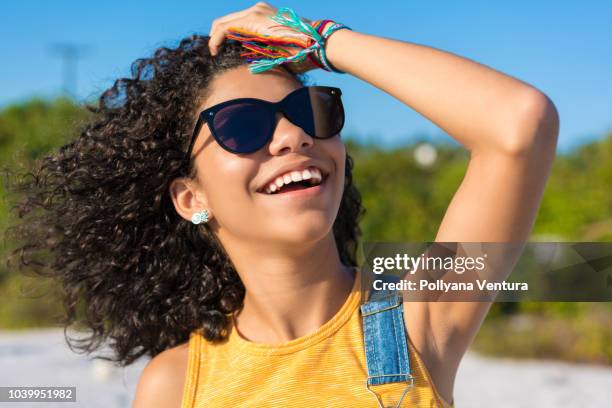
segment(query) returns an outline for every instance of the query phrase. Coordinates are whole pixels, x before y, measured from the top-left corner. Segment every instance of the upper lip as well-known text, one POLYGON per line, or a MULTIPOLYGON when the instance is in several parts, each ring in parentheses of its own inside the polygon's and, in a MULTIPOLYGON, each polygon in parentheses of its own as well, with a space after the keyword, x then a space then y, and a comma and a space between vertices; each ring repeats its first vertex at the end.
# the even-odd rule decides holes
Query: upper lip
POLYGON ((272 182, 278 177, 288 172, 293 171, 303 170, 309 167, 315 167, 319 169, 323 178, 327 176, 328 172, 325 168, 313 160, 308 160, 296 162, 288 163, 277 168, 275 172, 271 175, 265 178, 265 182, 258 186, 257 192, 264 192, 266 186, 272 182))

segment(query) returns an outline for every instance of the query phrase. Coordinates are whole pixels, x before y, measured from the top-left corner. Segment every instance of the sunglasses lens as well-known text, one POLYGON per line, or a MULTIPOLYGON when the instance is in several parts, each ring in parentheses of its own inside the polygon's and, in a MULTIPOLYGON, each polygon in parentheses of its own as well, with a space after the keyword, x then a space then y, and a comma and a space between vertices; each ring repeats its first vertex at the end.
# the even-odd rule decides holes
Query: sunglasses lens
POLYGON ((273 132, 274 122, 273 117, 271 117, 269 111, 260 105, 252 103, 242 103, 225 107, 216 113, 213 122, 216 137, 218 142, 227 149, 236 153, 247 153, 256 151, 265 145, 273 132))
POLYGON ((344 124, 344 111, 339 91, 331 88, 323 87, 305 87, 294 94, 286 104, 285 109, 288 119, 301 128, 310 135, 317 138, 331 138, 340 132, 344 124))
MULTIPOLYGON (((270 104, 263 104, 257 101, 242 101, 235 103, 229 104, 216 111, 212 120, 212 130, 215 138, 219 144, 227 150, 236 153, 249 153, 257 151, 266 145, 271 138, 274 131, 276 120, 275 113, 270 104)), ((282 110, 288 119, 297 126, 313 137, 322 139, 329 138, 339 134, 344 124, 344 111, 339 90, 335 88, 318 86, 300 88, 289 95, 282 103, 282 110)))

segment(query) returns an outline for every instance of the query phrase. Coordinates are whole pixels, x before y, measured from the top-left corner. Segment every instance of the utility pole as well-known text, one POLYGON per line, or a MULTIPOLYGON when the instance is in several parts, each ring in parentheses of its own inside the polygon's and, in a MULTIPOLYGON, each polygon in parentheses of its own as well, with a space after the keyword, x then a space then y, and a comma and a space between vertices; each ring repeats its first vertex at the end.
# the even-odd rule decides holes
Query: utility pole
POLYGON ((75 99, 77 98, 77 61, 87 53, 88 47, 81 45, 70 43, 58 43, 50 46, 50 50, 53 55, 59 56, 62 60, 63 65, 62 72, 62 87, 63 93, 75 99))

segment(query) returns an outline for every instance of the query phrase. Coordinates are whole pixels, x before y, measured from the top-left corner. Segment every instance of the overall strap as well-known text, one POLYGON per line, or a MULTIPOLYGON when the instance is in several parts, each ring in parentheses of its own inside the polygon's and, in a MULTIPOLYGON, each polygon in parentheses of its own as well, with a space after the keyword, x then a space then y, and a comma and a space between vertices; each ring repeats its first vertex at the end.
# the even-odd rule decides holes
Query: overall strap
MULTIPOLYGON (((363 321, 365 350, 368 375, 366 388, 375 395, 381 408, 383 408, 381 397, 371 388, 378 385, 401 382, 406 383, 407 387, 395 407, 400 407, 401 402, 408 391, 414 384, 414 380, 411 374, 408 345, 403 315, 402 298, 401 294, 392 290, 385 290, 375 291, 372 287, 370 297, 367 302, 360 306, 363 321)), ((390 275, 381 275, 376 278, 386 282, 398 282, 400 278, 390 275)))

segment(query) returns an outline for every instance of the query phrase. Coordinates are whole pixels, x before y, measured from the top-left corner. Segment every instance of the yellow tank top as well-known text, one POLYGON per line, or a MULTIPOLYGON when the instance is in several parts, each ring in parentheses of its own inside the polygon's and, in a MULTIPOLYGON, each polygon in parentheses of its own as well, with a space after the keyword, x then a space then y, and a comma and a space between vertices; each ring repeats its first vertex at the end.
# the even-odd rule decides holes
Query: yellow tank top
MULTIPOLYGON (((282 407, 337 407, 366 408, 379 407, 376 398, 366 387, 367 370, 364 347, 362 320, 359 307, 361 303, 361 280, 357 269, 357 275, 350 295, 335 316, 311 334, 281 344, 264 344, 247 341, 231 326, 228 340, 220 344, 213 344, 204 339, 201 329, 191 333, 188 348, 188 366, 181 408, 214 408, 231 406, 243 408, 282 407)), ((401 407, 432 407, 453 408, 438 393, 425 366, 408 336, 410 366, 415 379, 413 388, 409 390, 402 401, 401 407)), ((394 383, 373 387, 380 395, 385 406, 395 406, 405 389, 406 384, 394 383)))

